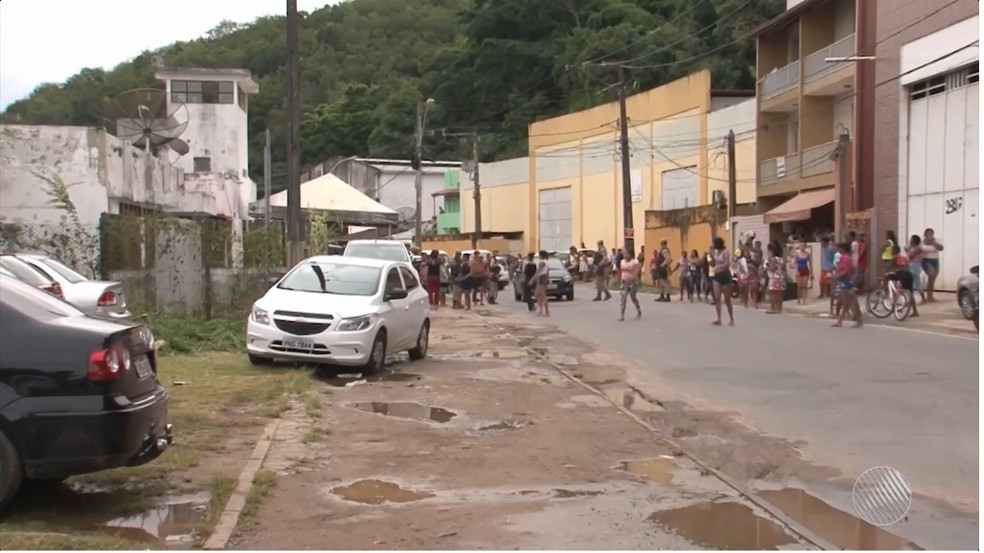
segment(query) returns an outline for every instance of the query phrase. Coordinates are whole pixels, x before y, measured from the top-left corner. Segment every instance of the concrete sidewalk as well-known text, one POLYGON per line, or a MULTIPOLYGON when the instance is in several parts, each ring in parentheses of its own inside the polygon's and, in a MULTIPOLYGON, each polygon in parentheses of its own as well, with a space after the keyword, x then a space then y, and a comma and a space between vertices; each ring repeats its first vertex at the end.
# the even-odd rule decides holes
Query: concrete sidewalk
MULTIPOLYGON (((979 333, 972 322, 964 317, 957 303, 956 294, 937 292, 937 302, 918 305, 919 317, 910 317, 902 322, 896 321, 892 316, 885 319, 877 319, 865 311, 865 324, 877 324, 941 332, 967 334, 975 335, 979 333)), ((829 302, 827 298, 819 299, 814 295, 810 295, 807 305, 797 305, 795 301, 785 302, 783 306, 784 312, 818 318, 829 318, 829 302)), ((866 296, 861 296, 860 299, 863 309, 866 296)))

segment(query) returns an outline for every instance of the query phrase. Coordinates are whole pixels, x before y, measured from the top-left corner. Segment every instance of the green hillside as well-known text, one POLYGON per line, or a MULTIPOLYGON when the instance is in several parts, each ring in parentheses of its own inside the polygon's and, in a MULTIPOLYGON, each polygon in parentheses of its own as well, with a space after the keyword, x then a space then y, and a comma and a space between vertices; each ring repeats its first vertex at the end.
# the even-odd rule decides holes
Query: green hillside
MULTIPOLYGON (((783 10, 784 0, 352 0, 305 14, 301 24, 302 165, 337 155, 366 155, 405 159, 411 155, 415 102, 430 96, 437 100, 427 126, 432 129, 478 126, 483 134, 482 156, 489 160, 524 154, 529 122, 610 100, 616 75, 612 68, 583 66, 589 60, 629 61, 631 77, 642 90, 675 79, 703 66, 711 69, 716 88, 754 88, 754 40, 745 38, 749 30, 783 10)), ((154 52, 145 52, 111 70, 85 69, 61 84, 42 85, 27 98, 10 105, 0 117, 3 121, 36 124, 99 125, 102 100, 133 88, 155 86, 150 56, 161 55, 168 66, 241 67, 253 71, 262 91, 250 100, 251 174, 262 175, 262 134, 269 127, 274 141, 275 188, 284 175, 286 112, 284 18, 266 17, 245 25, 224 22, 198 40, 173 44, 154 52)), ((435 135, 427 138, 425 158, 456 157, 464 153, 460 141, 435 135)))

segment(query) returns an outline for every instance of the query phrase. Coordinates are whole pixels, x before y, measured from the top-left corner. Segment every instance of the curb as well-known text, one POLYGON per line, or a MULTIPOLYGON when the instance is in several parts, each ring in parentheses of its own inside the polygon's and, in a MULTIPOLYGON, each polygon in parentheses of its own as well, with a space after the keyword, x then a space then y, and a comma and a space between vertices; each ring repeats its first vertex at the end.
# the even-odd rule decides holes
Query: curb
MULTIPOLYGON (((572 383, 581 387, 604 400, 644 428, 674 448, 691 461, 751 503, 766 512, 788 530, 810 545, 822 550, 839 550, 840 548, 810 530, 758 495, 721 472, 705 463, 632 411, 613 401, 600 390, 571 375, 561 366, 553 362, 536 348, 522 347, 539 361, 546 364, 572 383)), ((515 340, 513 336, 504 329, 488 322, 483 321, 486 326, 497 330, 515 340)))
POLYGON ((203 550, 221 550, 225 549, 235 530, 248 495, 252 488, 256 474, 262 466, 272 444, 273 438, 281 420, 277 419, 267 425, 241 472, 235 488, 227 502, 212 533, 204 543, 203 550))

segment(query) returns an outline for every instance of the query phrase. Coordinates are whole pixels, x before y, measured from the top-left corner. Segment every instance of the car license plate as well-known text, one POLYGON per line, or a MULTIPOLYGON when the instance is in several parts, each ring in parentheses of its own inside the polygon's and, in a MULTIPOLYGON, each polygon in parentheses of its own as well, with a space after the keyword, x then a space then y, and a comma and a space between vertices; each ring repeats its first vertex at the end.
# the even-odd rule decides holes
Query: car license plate
POLYGON ((145 355, 137 358, 135 362, 135 368, 138 378, 141 379, 148 377, 152 373, 152 369, 148 359, 145 355))
POLYGON ((548 290, 550 291, 554 291, 558 288, 557 285, 552 284, 548 286, 548 290))
POLYGON ((314 346, 313 342, 304 340, 294 339, 286 339, 286 337, 283 341, 283 347, 289 349, 308 350, 312 350, 314 346))

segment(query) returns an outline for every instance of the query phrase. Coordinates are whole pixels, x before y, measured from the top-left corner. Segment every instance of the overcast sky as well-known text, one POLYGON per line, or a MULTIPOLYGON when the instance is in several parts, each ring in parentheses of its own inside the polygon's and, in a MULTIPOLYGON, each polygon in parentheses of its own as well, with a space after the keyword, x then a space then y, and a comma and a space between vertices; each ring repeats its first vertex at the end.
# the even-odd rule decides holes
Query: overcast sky
MULTIPOLYGON (((137 55, 143 51, 199 37, 224 19, 247 23, 258 17, 286 11, 286 2, 282 0, 168 0, 163 2, 146 0, 3 0, 0 4, 0 109, 26 96, 40 83, 63 81, 85 67, 110 68, 137 55)), ((339 0, 298 0, 299 11, 310 11, 339 0)))

